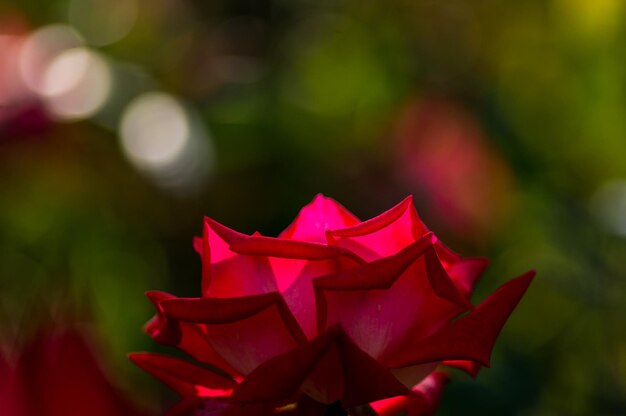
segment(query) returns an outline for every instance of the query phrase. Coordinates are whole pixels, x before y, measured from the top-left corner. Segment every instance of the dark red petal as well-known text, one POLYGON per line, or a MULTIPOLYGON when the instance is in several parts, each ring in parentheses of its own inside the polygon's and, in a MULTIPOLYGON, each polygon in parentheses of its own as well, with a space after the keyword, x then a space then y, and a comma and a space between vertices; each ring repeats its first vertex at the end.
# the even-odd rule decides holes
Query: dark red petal
POLYGON ((231 396, 232 401, 240 403, 268 403, 281 401, 295 396, 307 377, 314 369, 319 360, 325 355, 336 335, 335 332, 328 331, 309 343, 272 359, 262 364, 244 379, 231 396))
POLYGON ((446 270, 453 264, 454 264, 463 258, 457 253, 453 251, 449 248, 439 239, 435 238, 435 243, 434 243, 437 253, 443 264, 446 270))
MULTIPOLYGON (((231 397, 234 402, 243 403, 263 403, 280 401, 296 395, 298 390, 312 374, 328 379, 342 380, 341 389, 335 391, 341 393, 340 399, 345 407, 352 407, 382 398, 407 393, 406 388, 386 369, 375 360, 360 349, 349 339, 341 329, 336 326, 308 344, 276 357, 261 365, 254 371, 236 388, 231 397), (337 352, 339 365, 334 367, 325 366, 326 375, 315 371, 326 356, 337 352)), ((329 396, 328 401, 336 398, 329 396)))
POLYGON ((419 384, 412 389, 409 395, 395 397, 375 402, 370 405, 379 416, 396 416, 400 414, 407 416, 423 416, 434 415, 442 394, 443 388, 448 380, 447 376, 444 372, 434 371, 419 384))
POLYGON ((154 305, 157 313, 145 326, 145 331, 159 343, 177 345, 180 341, 181 335, 180 330, 176 324, 171 322, 164 316, 162 308, 160 304, 163 300, 176 298, 174 296, 164 292, 156 291, 150 291, 145 294, 154 305))
POLYGON ((229 403, 219 400, 203 397, 194 396, 192 397, 186 397, 167 411, 166 416, 219 416, 225 408, 230 407, 229 403))
POLYGON ((328 244, 334 245, 348 249, 368 261, 395 254, 429 232, 413 208, 412 197, 408 197, 399 204, 382 214, 369 220, 348 228, 327 231, 328 244))
POLYGON ((400 382, 383 366, 353 343, 346 335, 340 337, 338 344, 340 351, 344 369, 345 390, 342 405, 346 407, 353 407, 384 398, 400 394, 406 391, 406 387, 400 382))
POLYGON ((463 308, 471 308, 472 306, 467 297, 462 294, 444 268, 433 246, 426 251, 424 257, 427 275, 434 292, 439 296, 463 308))
POLYGON ((443 365, 459 369, 469 374, 472 378, 476 378, 482 366, 478 363, 474 361, 462 360, 447 360, 442 362, 443 365))
POLYGON ((251 237, 237 232, 228 228, 209 218, 205 218, 202 242, 203 281, 203 295, 209 297, 234 297, 254 295, 276 291, 276 284, 270 263, 266 257, 252 253, 253 255, 243 256, 232 250, 231 246, 239 241, 245 240, 249 238, 264 238, 262 237, 251 237))
MULTIPOLYGON (((448 289, 453 295, 456 288, 440 265, 437 269, 427 262, 438 261, 432 245, 431 233, 429 233, 394 256, 387 257, 359 267, 313 280, 316 291, 319 331, 338 322, 359 347, 374 357, 384 362, 387 355, 394 355, 398 348, 403 347, 407 334, 417 337, 425 337, 441 328, 451 319, 467 308, 452 303, 441 295, 448 289), (425 260, 424 256, 432 257, 425 260)), ((454 299, 460 300, 460 295, 454 299)))
POLYGON ((484 258, 470 258, 458 261, 450 266, 447 270, 448 274, 464 297, 469 300, 473 291, 474 285, 487 267, 490 262, 484 258))
POLYGON ((221 397, 229 395, 237 384, 236 382, 213 371, 176 358, 160 354, 152 353, 135 353, 129 354, 129 358, 137 365, 174 390, 182 396, 190 396, 221 397))
POLYGON ((400 274, 410 266, 415 260, 423 255, 428 248, 432 247, 432 233, 428 233, 397 254, 364 264, 359 267, 341 271, 333 275, 326 276, 313 280, 317 289, 338 290, 363 290, 388 289, 393 284, 400 274))
POLYGON ((210 398, 200 397, 191 397, 185 399, 169 410, 166 415, 169 416, 269 416, 275 414, 273 406, 261 405, 241 406, 228 403, 223 401, 210 398))
POLYGON ((175 346, 190 355, 197 360, 204 363, 220 369, 237 378, 241 374, 231 366, 216 352, 208 341, 207 336, 203 329, 202 325, 174 320, 167 317, 164 312, 161 303, 163 300, 178 299, 172 295, 162 292, 153 291, 146 293, 150 300, 154 303, 157 313, 145 327, 147 333, 152 336, 155 341, 161 344, 175 346))
POLYGON ((490 367, 490 356, 497 336, 510 315, 527 289, 535 274, 533 270, 504 284, 493 293, 482 303, 468 314, 449 324, 426 339, 407 343, 406 348, 390 359, 389 365, 393 367, 402 367, 420 363, 448 360, 469 360, 476 361, 485 366, 490 367))
POLYGON ((357 218, 345 208, 334 200, 319 194, 307 206, 303 207, 296 218, 290 226, 280 234, 279 238, 325 243, 326 239, 325 234, 326 230, 338 229, 348 227, 359 223, 361 221, 357 218))
POLYGON ((415 386, 436 369, 439 364, 435 362, 431 363, 420 364, 412 366, 393 369, 390 370, 393 375, 408 388, 411 388, 415 386))
POLYGON ((164 311, 169 319, 190 323, 201 324, 209 343, 229 364, 243 374, 247 374, 263 362, 275 356, 290 350, 302 343, 306 342, 306 338, 281 296, 277 292, 255 296, 227 299, 210 299, 206 298, 166 300, 161 303, 164 311))
POLYGON ((335 247, 317 243, 291 240, 284 240, 276 238, 261 236, 251 236, 232 243, 230 247, 235 253, 250 255, 259 255, 286 258, 308 260, 321 260, 334 258, 341 255, 350 258, 356 262, 363 263, 362 259, 353 253, 340 247, 335 247))
POLYGON ((194 250, 195 251, 200 255, 200 256, 202 260, 203 250, 204 252, 203 245, 203 239, 200 237, 194 237, 192 242, 194 250))

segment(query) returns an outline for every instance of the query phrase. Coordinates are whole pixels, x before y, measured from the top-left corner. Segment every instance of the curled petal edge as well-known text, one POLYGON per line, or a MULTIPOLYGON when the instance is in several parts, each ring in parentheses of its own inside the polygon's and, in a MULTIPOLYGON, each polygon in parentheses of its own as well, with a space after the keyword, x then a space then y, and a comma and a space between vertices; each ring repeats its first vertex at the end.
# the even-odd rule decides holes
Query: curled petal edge
POLYGON ((210 370, 180 359, 161 354, 144 352, 145 353, 135 353, 129 354, 130 360, 137 365, 171 388, 182 396, 223 397, 229 395, 237 385, 235 381, 215 371, 210 370))
POLYGON ((467 314, 450 323, 440 330, 425 339, 409 343, 404 353, 399 353, 394 357, 390 359, 389 365, 394 368, 404 367, 417 364, 447 360, 469 360, 477 362, 486 367, 490 367, 490 356, 497 337, 509 317, 528 288, 535 275, 535 271, 530 271, 507 282, 494 291, 488 298, 467 314))
POLYGON ((394 397, 371 403, 370 407, 375 411, 378 416, 394 416, 398 414, 402 414, 408 416, 421 416, 434 415, 442 394, 443 388, 449 380, 448 375, 442 371, 434 371, 415 387, 411 391, 408 395, 394 397))

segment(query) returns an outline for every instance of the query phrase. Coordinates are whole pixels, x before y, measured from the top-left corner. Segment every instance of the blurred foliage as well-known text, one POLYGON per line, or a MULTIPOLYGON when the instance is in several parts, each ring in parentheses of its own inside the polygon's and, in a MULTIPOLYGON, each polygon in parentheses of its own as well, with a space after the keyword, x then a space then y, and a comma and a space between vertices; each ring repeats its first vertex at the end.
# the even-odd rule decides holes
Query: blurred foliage
MULTIPOLYGON (((95 326, 109 353, 108 361, 123 384, 143 387, 157 401, 150 379, 126 362, 126 352, 157 347, 139 331, 153 310, 141 293, 155 288, 188 297, 199 294, 199 262, 191 247, 191 237, 200 233, 201 215, 208 215, 238 230, 276 235, 316 193, 322 192, 339 200, 363 219, 380 213, 412 192, 424 221, 457 251, 467 255, 487 255, 493 263, 477 290, 476 303, 505 280, 535 266, 539 276, 504 330, 494 352, 493 369, 484 369, 474 383, 460 374, 446 392, 440 414, 609 415, 626 414, 626 207, 626 193, 600 193, 606 184, 626 181, 626 41, 626 6, 619 0, 561 0, 524 2, 400 0, 387 1, 155 1, 138 0, 135 24, 123 39, 97 48, 107 59, 125 70, 129 78, 104 113, 76 123, 53 122, 44 130, 0 129, 0 322, 5 344, 15 342, 35 328, 39 316, 71 316, 95 326), (116 126, 131 95, 156 88, 178 97, 197 113, 209 133, 204 138, 214 150, 212 176, 198 191, 181 195, 162 188, 127 159, 118 142, 116 126), (442 123, 425 131, 434 107, 442 123), (430 163, 416 177, 413 164, 430 163)), ((29 31, 54 22, 66 22, 74 0, 5 0, 0 6, 0 35, 13 18, 25 23, 29 31)), ((115 18, 103 9, 87 21, 106 30, 115 18)), ((93 0, 94 10, 106 3, 93 0)))

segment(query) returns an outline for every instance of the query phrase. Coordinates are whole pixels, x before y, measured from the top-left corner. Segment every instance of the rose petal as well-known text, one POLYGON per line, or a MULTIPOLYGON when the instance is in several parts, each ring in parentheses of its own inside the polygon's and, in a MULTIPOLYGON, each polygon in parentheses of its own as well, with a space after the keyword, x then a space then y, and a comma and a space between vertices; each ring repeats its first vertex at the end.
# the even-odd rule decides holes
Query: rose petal
POLYGON ((435 237, 434 239, 434 243, 438 256, 442 262, 445 269, 448 270, 450 266, 456 263, 461 260, 462 260, 462 256, 448 248, 442 241, 435 237))
MULTIPOLYGON (((406 393, 406 388, 386 369, 354 344, 339 327, 333 327, 313 341, 272 359, 261 365, 246 378, 234 391, 230 398, 236 403, 255 403, 274 402, 286 399, 295 395, 300 387, 314 374, 327 380, 341 380, 342 385, 333 392, 340 395, 344 407, 351 407, 382 398, 406 393), (340 366, 323 366, 327 374, 320 374, 316 369, 329 355, 338 354, 340 366)), ((325 401, 333 401, 337 397, 327 397, 325 401)), ((317 384, 313 381, 309 386, 317 384)))
POLYGON ((284 292, 287 303, 307 336, 312 339, 316 334, 315 311, 315 302, 312 286, 310 282, 312 278, 346 268, 355 266, 363 262, 359 257, 347 250, 322 244, 265 237, 256 233, 250 237, 236 232, 208 218, 205 221, 204 243, 209 242, 203 250, 207 254, 204 258, 210 257, 210 262, 204 262, 205 277, 204 282, 204 296, 214 298, 227 298, 247 296, 277 291, 284 292), (217 245, 217 263, 211 251, 213 245, 217 245))
POLYGON ((220 399, 201 397, 192 397, 184 399, 167 412, 167 416, 267 416, 271 415, 292 416, 323 416, 327 415, 328 406, 315 401, 304 395, 295 402, 284 405, 278 404, 249 404, 245 405, 228 403, 220 399))
POLYGON ((219 400, 202 397, 190 397, 180 402, 167 412, 167 416, 269 416, 275 414, 273 406, 263 405, 257 405, 243 406, 235 405, 219 400))
POLYGON ((167 411, 166 416, 219 416, 230 404, 226 402, 204 397, 193 396, 191 397, 186 397, 167 411))
POLYGON ((231 366, 216 352, 208 341, 207 335, 201 325, 193 323, 178 321, 168 318, 165 314, 161 302, 165 300, 174 299, 178 299, 172 295, 162 292, 151 291, 147 293, 148 298, 154 303, 157 313, 145 327, 146 332, 153 337, 153 339, 161 344, 175 346, 199 361, 217 368, 231 375, 236 378, 240 378, 240 373, 231 366))
POLYGON ((464 297, 469 300, 473 291, 474 285, 487 267, 490 262, 484 258, 472 258, 460 260, 451 265, 446 271, 464 297))
POLYGON ((328 244, 334 245, 348 249, 368 261, 395 254, 429 232, 419 217, 412 204, 412 197, 408 197, 397 205, 379 216, 351 227, 327 231, 328 244))
POLYGON ((465 372, 475 379, 477 376, 482 366, 478 363, 474 361, 462 360, 446 360, 441 363, 446 366, 456 368, 461 370, 465 372))
POLYGON ((447 290, 456 291, 456 287, 449 279, 441 266, 437 268, 428 263, 437 262, 430 233, 397 254, 359 267, 313 280, 316 289, 319 330, 340 323, 350 337, 366 352, 376 358, 385 361, 385 357, 394 355, 396 350, 403 346, 408 333, 413 337, 426 337, 440 328, 466 308, 454 304, 437 293, 447 290))
POLYGON ((394 397, 369 404, 379 416, 395 416, 401 414, 407 416, 421 416, 434 415, 444 387, 449 378, 444 372, 434 371, 419 384, 412 389, 409 395, 394 397))
POLYGON ((252 236, 235 240, 230 246, 231 251, 241 254, 252 255, 259 255, 275 257, 305 260, 319 260, 335 258, 339 256, 347 257, 356 262, 363 263, 361 258, 348 250, 338 247, 322 244, 309 242, 290 240, 284 240, 276 238, 261 236, 252 236))
POLYGON ((274 258, 279 264, 277 270, 283 270, 282 274, 288 269, 290 265, 299 266, 293 263, 303 263, 302 268, 299 272, 298 276, 294 279, 290 286, 285 289, 283 293, 283 298, 309 340, 318 335, 317 315, 316 311, 317 305, 312 280, 318 277, 334 273, 347 267, 343 265, 337 260, 306 261, 302 262, 297 260, 287 259, 280 259, 274 258))
POLYGON ((485 366, 490 367, 490 357, 497 335, 527 289, 535 274, 534 270, 530 271, 506 283, 496 290, 482 303, 466 315, 451 323, 429 337, 418 341, 408 341, 406 347, 392 358, 388 364, 395 368, 422 363, 446 360, 469 360, 476 361, 485 366))
POLYGON ((242 374, 246 375, 264 361, 294 348, 299 344, 306 342, 306 338, 279 293, 268 293, 268 294, 228 299, 210 299, 204 298, 167 300, 162 302, 163 309, 168 318, 178 321, 200 324, 207 335, 208 342, 229 364, 242 374))
POLYGON ((211 235, 216 235, 228 244, 229 258, 206 266, 210 271, 210 284, 205 285, 205 297, 218 298, 247 296, 277 291, 284 292, 288 304, 296 318, 309 338, 316 336, 314 295, 310 280, 315 277, 360 264, 362 260, 352 253, 341 248, 300 241, 284 240, 256 235, 250 236, 239 234, 207 218, 208 229, 216 232, 206 231, 211 235))
POLYGON ((301 209, 298 215, 291 225, 280 234, 279 238, 324 243, 326 242, 326 230, 338 229, 347 227, 360 223, 359 219, 357 218, 345 208, 334 200, 319 194, 308 205, 301 209))
POLYGON ((438 363, 430 363, 414 365, 414 366, 391 369, 390 372, 401 382, 408 388, 415 386, 425 378, 437 368, 438 363))
POLYGON ((424 254, 424 259, 426 267, 426 273, 434 292, 442 298, 463 308, 471 308, 472 306, 467 297, 463 295, 443 266, 438 256, 434 247, 430 247, 424 254))
POLYGON ((190 396, 221 397, 229 395, 237 384, 236 382, 221 375, 213 371, 195 365, 186 361, 160 354, 152 353, 134 353, 129 355, 129 358, 137 365, 171 388, 182 396, 190 396))
MULTIPOLYGON (((267 237, 249 237, 232 244, 231 248, 239 254, 248 255, 255 254, 265 256, 269 259, 278 289, 281 293, 285 291, 298 279, 303 275, 302 271, 312 262, 316 262, 315 268, 325 269, 320 273, 327 273, 329 268, 337 270, 354 267, 359 264, 364 264, 363 260, 349 251, 336 247, 331 247, 324 245, 297 241, 283 240, 267 237)), ((305 273, 309 276, 319 274, 315 273, 305 273)))
POLYGON ((203 279, 202 278, 203 296, 208 297, 219 297, 223 298, 253 295, 272 292, 276 291, 276 284, 270 263, 267 258, 261 255, 251 255, 243 256, 232 250, 231 245, 239 241, 251 238, 264 238, 262 237, 250 237, 230 229, 209 218, 205 218, 203 230, 202 247, 203 279))
POLYGON ((344 368, 344 377, 345 383, 344 390, 344 396, 342 400, 342 405, 348 408, 374 401, 406 392, 406 387, 391 374, 387 369, 357 346, 346 335, 341 334, 339 338, 338 343, 344 368))
POLYGON ((289 307, 309 339, 317 335, 316 324, 315 298, 311 279, 353 267, 363 263, 361 259, 345 249, 318 244, 298 241, 284 240, 266 237, 251 237, 238 240, 230 246, 232 250, 243 255, 254 253, 268 257, 278 289, 282 293, 289 307))

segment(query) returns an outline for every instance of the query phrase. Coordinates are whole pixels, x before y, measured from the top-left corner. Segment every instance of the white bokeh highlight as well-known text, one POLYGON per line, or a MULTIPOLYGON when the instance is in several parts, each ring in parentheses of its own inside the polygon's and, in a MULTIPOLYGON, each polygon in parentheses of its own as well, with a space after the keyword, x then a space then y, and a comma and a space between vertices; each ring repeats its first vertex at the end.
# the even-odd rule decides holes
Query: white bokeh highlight
POLYGON ((44 83, 45 72, 52 61, 62 52, 69 49, 79 47, 83 45, 83 39, 72 27, 62 24, 46 25, 32 33, 25 41, 19 53, 18 62, 20 73, 22 79, 29 89, 38 94, 43 93, 45 88, 44 83))
POLYGON ((199 189, 206 179, 211 168, 211 153, 206 130, 176 98, 161 92, 150 92, 139 96, 128 104, 122 116, 119 129, 121 144, 124 154, 137 168, 155 181, 159 186, 184 193, 199 189))
POLYGON ((80 47, 66 50, 59 54, 50 62, 43 75, 41 86, 41 94, 47 109, 53 117, 64 120, 76 120, 89 117, 98 112, 106 102, 110 94, 112 86, 112 74, 108 63, 100 54, 87 48, 80 47))

